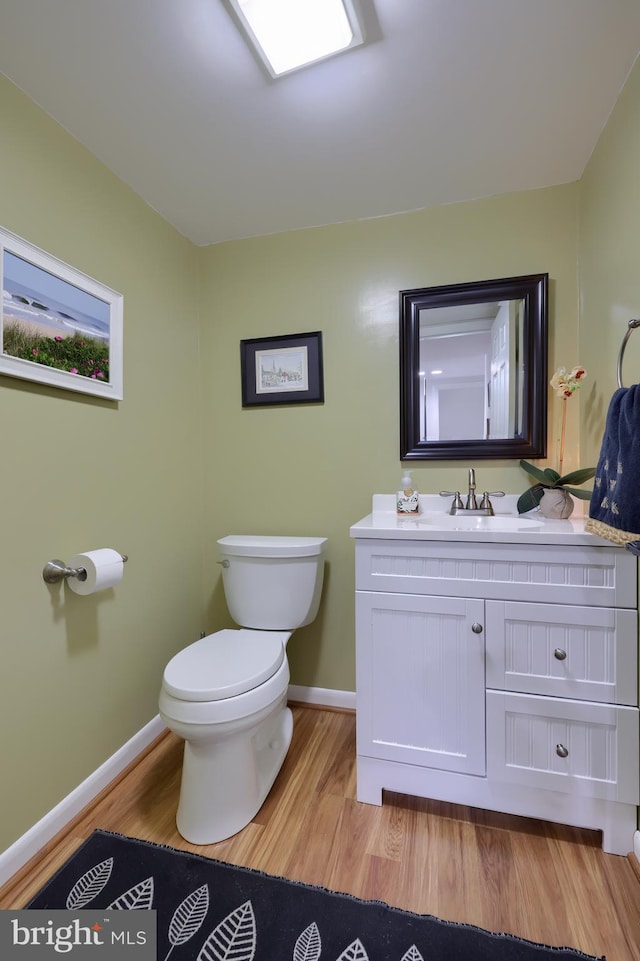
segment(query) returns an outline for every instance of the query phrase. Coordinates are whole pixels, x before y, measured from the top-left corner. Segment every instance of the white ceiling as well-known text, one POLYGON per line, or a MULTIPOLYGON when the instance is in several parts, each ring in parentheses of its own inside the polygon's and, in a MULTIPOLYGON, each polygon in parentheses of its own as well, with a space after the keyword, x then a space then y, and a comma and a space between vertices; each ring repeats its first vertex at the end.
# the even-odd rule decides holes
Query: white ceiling
POLYGON ((640 48, 640 0, 361 0, 369 44, 279 80, 269 80, 240 35, 222 0, 0 0, 0 70, 183 234, 199 245, 387 214, 579 180, 640 48))

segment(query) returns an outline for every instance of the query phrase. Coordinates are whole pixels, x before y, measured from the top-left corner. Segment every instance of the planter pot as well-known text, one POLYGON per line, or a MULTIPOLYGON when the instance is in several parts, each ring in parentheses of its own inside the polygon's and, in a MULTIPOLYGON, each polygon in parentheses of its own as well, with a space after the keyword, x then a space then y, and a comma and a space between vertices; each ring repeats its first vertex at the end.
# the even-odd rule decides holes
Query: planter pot
POLYGON ((573 498, 566 490, 558 489, 546 489, 540 501, 540 511, 547 519, 566 519, 570 517, 573 512, 575 505, 573 498))

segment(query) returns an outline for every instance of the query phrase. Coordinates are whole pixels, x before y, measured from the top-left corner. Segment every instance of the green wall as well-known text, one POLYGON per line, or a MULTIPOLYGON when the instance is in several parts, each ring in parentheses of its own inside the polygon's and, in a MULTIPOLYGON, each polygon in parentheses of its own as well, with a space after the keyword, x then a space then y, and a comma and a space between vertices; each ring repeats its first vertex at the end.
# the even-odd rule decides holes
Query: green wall
MULTIPOLYGON (((202 351, 209 373, 204 376, 203 407, 209 430, 205 450, 205 566, 212 583, 209 605, 210 628, 224 624, 224 607, 215 560, 215 539, 223 534, 252 532, 326 535, 329 539, 326 589, 318 621, 294 634, 288 645, 293 683, 354 691, 354 607, 353 546, 348 527, 370 511, 372 493, 395 491, 400 479, 398 381, 398 291, 402 289, 547 271, 550 276, 551 363, 576 363, 577 272, 577 184, 413 213, 275 235, 200 249, 202 278, 202 351), (325 402, 320 405, 241 409, 239 346, 240 339, 317 330, 324 334, 325 402)), ((480 488, 518 493, 529 484, 517 461, 482 461, 472 465, 460 460, 413 467, 414 481, 423 493, 462 487, 466 481, 466 467, 475 465, 480 488)))
POLYGON ((0 225, 124 294, 124 401, 116 403, 0 376, 0 436, 2 440, 2 550, 0 554, 1 663, 0 676, 0 763, 2 774, 0 850, 20 836, 157 713, 157 697, 164 664, 177 649, 198 636, 203 620, 201 519, 203 496, 202 409, 198 354, 199 326, 194 248, 12 85, 0 77, 0 225), (103 594, 80 598, 63 586, 47 587, 40 575, 46 560, 108 545, 130 555, 122 584, 103 594))
MULTIPOLYGON (((630 319, 640 316, 640 61, 631 73, 581 181, 579 272, 580 280, 580 343, 581 361, 593 375, 586 383, 581 405, 583 457, 585 463, 596 464, 610 398, 617 385, 616 373, 618 353, 630 319)), ((635 330, 630 337, 623 361, 623 385, 627 386, 640 382, 640 330, 635 330)))
MULTIPOLYGON (((638 112, 640 73, 636 68, 601 139, 583 182, 418 212, 199 248, 192 246, 12 85, 0 78, 0 224, 125 295, 125 400, 117 404, 0 376, 0 425, 3 442, 2 677, 0 752, 4 786, 0 849, 18 837, 155 715, 162 668, 172 654, 204 631, 228 625, 214 540, 231 532, 323 534, 329 538, 326 588, 318 620, 293 635, 289 648, 293 683, 342 690, 354 688, 353 549, 348 526, 369 511, 372 493, 395 490, 401 473, 398 451, 398 293, 401 289, 545 271, 550 275, 550 369, 582 363, 590 370, 586 386, 570 409, 565 467, 596 457, 608 400, 615 385, 615 358, 628 319, 640 310, 640 284, 634 230, 640 208, 638 112), (240 339, 321 329, 324 338, 325 404, 241 409, 239 350, 240 339), (114 591, 85 598, 43 584, 41 570, 45 560, 108 544, 130 554, 124 580, 114 591)), ((466 466, 476 466, 480 486, 519 493, 528 481, 515 461, 457 462, 414 466, 413 475, 422 492, 464 485, 466 466)), ((549 463, 556 463, 559 413, 551 397, 549 463)), ((640 367, 629 352, 629 376, 640 367)))

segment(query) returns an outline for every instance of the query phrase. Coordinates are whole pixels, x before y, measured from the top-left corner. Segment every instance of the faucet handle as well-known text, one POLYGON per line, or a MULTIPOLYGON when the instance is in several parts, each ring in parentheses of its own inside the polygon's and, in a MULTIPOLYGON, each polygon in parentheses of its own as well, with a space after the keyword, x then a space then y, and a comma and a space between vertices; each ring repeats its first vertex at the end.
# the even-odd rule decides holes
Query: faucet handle
POLYGON ((453 491, 440 491, 439 494, 444 497, 452 496, 454 498, 453 502, 451 506, 452 511, 455 509, 463 509, 464 507, 461 496, 459 491, 451 492, 453 491))
POLYGON ((484 509, 489 510, 493 513, 493 508, 491 502, 490 497, 501 497, 505 496, 505 492, 500 491, 494 492, 489 492, 485 491, 483 494, 482 500, 480 505, 480 509, 484 509))

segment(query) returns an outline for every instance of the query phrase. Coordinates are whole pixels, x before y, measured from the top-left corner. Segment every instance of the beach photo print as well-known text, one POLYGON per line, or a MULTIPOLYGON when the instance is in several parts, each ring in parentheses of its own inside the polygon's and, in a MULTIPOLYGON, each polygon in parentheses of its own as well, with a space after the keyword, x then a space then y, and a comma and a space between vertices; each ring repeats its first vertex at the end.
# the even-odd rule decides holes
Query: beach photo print
POLYGON ((0 228, 0 278, 2 282, 2 312, 0 318, 0 374, 29 380, 69 390, 96 395, 113 400, 121 400, 123 395, 123 362, 122 349, 123 297, 119 294, 13 234, 0 228))

